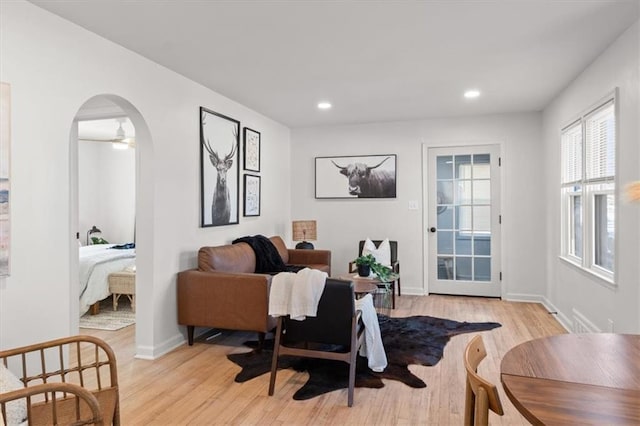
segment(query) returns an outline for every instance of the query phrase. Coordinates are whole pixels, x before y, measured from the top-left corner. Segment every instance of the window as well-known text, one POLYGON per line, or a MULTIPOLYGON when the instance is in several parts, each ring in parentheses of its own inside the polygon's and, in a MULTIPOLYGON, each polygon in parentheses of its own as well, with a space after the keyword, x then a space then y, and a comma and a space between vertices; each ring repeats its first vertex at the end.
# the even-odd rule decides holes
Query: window
POLYGON ((562 203, 562 257, 587 270, 613 283, 615 262, 615 211, 616 207, 615 190, 615 162, 616 140, 615 97, 611 96, 607 101, 597 106, 563 129, 561 137, 562 153, 561 189, 562 203))

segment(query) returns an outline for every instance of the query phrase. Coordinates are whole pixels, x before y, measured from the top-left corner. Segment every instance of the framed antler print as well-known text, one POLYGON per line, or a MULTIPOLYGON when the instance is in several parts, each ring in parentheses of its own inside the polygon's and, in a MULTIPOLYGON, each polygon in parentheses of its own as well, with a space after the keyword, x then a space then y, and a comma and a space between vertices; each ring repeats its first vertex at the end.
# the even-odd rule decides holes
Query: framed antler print
POLYGON ((254 130, 244 126, 243 134, 244 133, 244 170, 258 172, 260 172, 260 132, 254 130))
POLYGON ((246 174, 244 176, 244 217, 255 216, 260 216, 260 199, 261 191, 260 184, 261 177, 256 175, 246 174))
POLYGON ((239 223, 239 157, 238 153, 240 122, 234 119, 210 110, 200 106, 200 154, 201 186, 201 227, 220 226, 239 223))

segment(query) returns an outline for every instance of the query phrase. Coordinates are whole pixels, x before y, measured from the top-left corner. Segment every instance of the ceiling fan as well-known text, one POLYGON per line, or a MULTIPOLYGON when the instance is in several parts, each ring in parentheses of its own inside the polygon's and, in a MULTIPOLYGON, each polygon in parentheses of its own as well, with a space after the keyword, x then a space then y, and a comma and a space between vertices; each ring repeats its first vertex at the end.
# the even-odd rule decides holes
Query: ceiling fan
POLYGON ((94 138, 85 138, 81 137, 78 139, 79 141, 100 142, 111 142, 113 147, 117 149, 126 149, 130 147, 133 148, 135 147, 135 137, 127 138, 125 132, 123 128, 123 122, 119 119, 119 124, 115 134, 115 137, 106 139, 94 138))

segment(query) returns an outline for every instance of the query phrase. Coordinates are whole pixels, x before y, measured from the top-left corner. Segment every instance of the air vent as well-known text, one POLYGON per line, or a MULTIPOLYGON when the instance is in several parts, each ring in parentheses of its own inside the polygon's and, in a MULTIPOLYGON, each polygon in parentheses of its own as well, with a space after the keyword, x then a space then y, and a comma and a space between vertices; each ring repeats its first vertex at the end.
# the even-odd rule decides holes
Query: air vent
POLYGON ((582 314, 578 311, 576 309, 572 309, 573 317, 573 322, 572 329, 573 333, 598 333, 602 331, 597 327, 582 314))

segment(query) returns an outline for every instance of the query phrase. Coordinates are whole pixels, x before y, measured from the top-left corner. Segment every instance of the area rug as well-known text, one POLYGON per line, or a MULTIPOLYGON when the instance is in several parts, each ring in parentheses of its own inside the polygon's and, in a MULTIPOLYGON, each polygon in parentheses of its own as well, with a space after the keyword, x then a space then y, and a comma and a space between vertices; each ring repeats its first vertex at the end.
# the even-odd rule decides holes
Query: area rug
MULTIPOLYGON (((389 364, 383 373, 376 373, 368 368, 366 358, 358 356, 356 368, 356 387, 381 388, 385 385, 381 379, 396 380, 415 388, 425 388, 427 384, 409 371, 408 366, 412 364, 427 366, 434 366, 442 359, 444 348, 451 337, 465 333, 490 330, 502 326, 495 322, 468 323, 427 316, 415 316, 403 318, 393 318, 378 314, 382 338, 389 364)), ((292 397, 296 400, 306 400, 328 392, 348 387, 348 364, 338 361, 300 358, 284 356, 279 359, 279 369, 292 368, 298 371, 305 371, 309 373, 309 379, 292 397)), ((273 340, 267 340, 262 351, 253 350, 246 353, 228 355, 228 359, 240 366, 242 370, 235 378, 235 382, 244 382, 266 373, 270 372, 273 349, 273 340)), ((245 345, 256 348, 257 341, 248 341, 245 345)))
POLYGON ((135 313, 132 311, 130 303, 126 296, 120 296, 117 311, 113 311, 112 297, 110 297, 100 302, 100 306, 99 313, 95 315, 91 315, 90 311, 84 314, 80 319, 80 328, 84 328, 115 331, 131 325, 135 323, 135 313))

